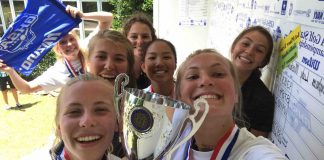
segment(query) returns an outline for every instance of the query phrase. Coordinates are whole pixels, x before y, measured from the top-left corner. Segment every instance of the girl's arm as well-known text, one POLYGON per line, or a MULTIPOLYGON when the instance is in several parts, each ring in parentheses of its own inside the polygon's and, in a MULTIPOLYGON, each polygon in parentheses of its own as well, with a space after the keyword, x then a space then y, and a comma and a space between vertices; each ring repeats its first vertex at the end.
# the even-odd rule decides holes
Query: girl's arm
POLYGON ((88 20, 97 21, 98 23, 99 30, 104 30, 102 29, 110 28, 111 25, 113 20, 113 14, 109 12, 102 11, 98 12, 94 12, 84 13, 80 11, 80 10, 75 7, 68 5, 66 8, 67 13, 69 13, 72 17, 76 18, 77 17, 81 18, 83 20, 88 20))
POLYGON ((8 66, 4 63, 3 64, 3 60, 0 59, 0 70, 6 72, 10 77, 16 89, 20 91, 22 93, 29 93, 38 91, 42 90, 42 87, 38 85, 37 86, 33 86, 29 85, 27 81, 22 78, 13 68, 8 66))

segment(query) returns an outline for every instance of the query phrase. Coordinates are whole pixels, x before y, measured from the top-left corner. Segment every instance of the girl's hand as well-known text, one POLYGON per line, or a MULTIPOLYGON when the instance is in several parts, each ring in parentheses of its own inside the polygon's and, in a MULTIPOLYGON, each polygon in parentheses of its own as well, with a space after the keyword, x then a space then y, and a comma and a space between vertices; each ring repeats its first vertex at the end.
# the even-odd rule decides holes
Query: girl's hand
POLYGON ((81 12, 78 8, 68 5, 67 4, 66 11, 66 12, 70 14, 73 18, 81 18, 81 20, 84 16, 83 12, 81 12))
POLYGON ((2 59, 0 59, 0 71, 7 72, 11 70, 12 68, 8 66, 4 63, 2 59))

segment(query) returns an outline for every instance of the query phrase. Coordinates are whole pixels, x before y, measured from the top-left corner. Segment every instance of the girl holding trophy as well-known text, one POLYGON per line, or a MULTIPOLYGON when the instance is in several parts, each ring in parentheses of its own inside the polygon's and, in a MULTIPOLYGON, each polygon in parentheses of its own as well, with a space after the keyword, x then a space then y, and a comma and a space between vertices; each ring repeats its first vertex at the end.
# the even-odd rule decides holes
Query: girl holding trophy
POLYGON ((256 137, 245 128, 240 128, 243 124, 241 119, 240 96, 240 88, 239 81, 232 63, 216 51, 212 49, 205 49, 196 51, 187 58, 180 67, 177 74, 176 91, 178 99, 188 104, 192 105, 194 101, 200 98, 206 99, 209 105, 209 111, 203 123, 192 139, 185 145, 178 149, 174 155, 174 159, 197 159, 201 160, 208 159, 247 159, 251 160, 270 159, 285 159, 281 152, 277 147, 264 137, 256 137))

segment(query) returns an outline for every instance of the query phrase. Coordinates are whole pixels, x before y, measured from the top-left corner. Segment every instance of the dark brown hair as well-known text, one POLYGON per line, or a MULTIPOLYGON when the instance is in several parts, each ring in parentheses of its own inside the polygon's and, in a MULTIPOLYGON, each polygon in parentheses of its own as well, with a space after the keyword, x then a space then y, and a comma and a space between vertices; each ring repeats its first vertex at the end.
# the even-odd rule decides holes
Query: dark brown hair
POLYGON ((265 36, 268 42, 268 48, 266 56, 264 60, 263 61, 263 65, 259 67, 262 68, 269 63, 272 54, 273 48, 273 39, 271 35, 268 30, 261 26, 253 26, 245 29, 236 37, 231 46, 231 52, 232 52, 234 48, 240 39, 246 34, 251 32, 256 31, 260 33, 265 36))
POLYGON ((143 55, 141 61, 144 62, 145 58, 145 57, 147 53, 148 48, 154 43, 157 42, 163 42, 167 44, 171 50, 174 56, 175 60, 175 64, 177 64, 177 56, 175 47, 170 41, 163 39, 156 39, 152 41, 151 41, 146 45, 144 46, 143 51, 143 55))
POLYGON ((123 26, 123 35, 127 37, 128 34, 133 24, 137 22, 142 23, 148 26, 151 32, 152 41, 153 40, 157 39, 157 37, 155 33, 155 30, 153 26, 151 21, 150 20, 144 13, 140 12, 136 12, 130 16, 125 22, 123 26))

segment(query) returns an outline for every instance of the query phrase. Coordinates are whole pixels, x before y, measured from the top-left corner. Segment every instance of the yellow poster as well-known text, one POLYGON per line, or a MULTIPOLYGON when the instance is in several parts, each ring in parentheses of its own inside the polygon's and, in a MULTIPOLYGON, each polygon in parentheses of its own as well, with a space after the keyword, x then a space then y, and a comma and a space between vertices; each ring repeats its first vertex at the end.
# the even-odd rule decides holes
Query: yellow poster
POLYGON ((279 52, 281 56, 285 56, 283 54, 287 52, 285 51, 293 45, 293 44, 301 42, 300 41, 300 36, 301 28, 299 24, 286 38, 282 39, 280 43, 279 52))
POLYGON ((279 48, 279 62, 277 68, 279 73, 281 73, 283 70, 284 69, 297 58, 298 54, 298 45, 300 41, 300 38, 301 28, 299 24, 287 37, 281 40, 279 48))

